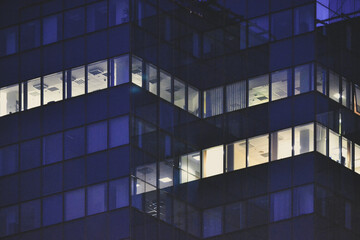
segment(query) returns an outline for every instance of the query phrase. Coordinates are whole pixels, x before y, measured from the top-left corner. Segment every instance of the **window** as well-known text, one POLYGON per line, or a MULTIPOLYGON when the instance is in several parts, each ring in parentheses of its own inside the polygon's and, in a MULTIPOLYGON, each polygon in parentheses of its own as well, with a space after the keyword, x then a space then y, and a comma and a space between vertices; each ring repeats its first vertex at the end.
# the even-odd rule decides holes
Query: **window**
POLYGON ((298 7, 300 8, 295 8, 294 13, 294 32, 295 34, 299 34, 311 31, 315 30, 314 29, 314 5, 306 5, 308 6, 298 7))
POLYGON ((271 160, 277 160, 289 157, 292 155, 292 129, 285 129, 271 134, 271 160))
POLYGON ((223 231, 222 219, 223 217, 223 211, 222 207, 218 207, 216 208, 204 210, 203 215, 203 237, 205 238, 213 236, 220 235, 223 231))
POLYGON ((200 152, 196 152, 181 156, 179 162, 180 174, 180 183, 184 183, 189 182, 196 180, 200 178, 200 152))
POLYGON ((227 112, 229 112, 244 108, 246 107, 246 81, 242 81, 226 86, 226 100, 227 112))
POLYGON ((255 78, 249 79, 249 107, 268 102, 269 100, 269 77, 268 75, 264 75, 255 78))
POLYGON ((107 67, 107 61, 106 60, 93 63, 88 65, 88 74, 87 91, 88 93, 99 90, 107 88, 107 78, 108 74, 107 67))
POLYGON ((312 123, 310 124, 299 126, 294 128, 294 137, 295 141, 294 146, 294 153, 295 155, 302 154, 308 152, 310 152, 314 150, 314 124, 312 123))
POLYGON ((110 0, 109 5, 109 22, 110 26, 112 26, 128 22, 129 20, 129 0, 110 0))
POLYGON ((292 95, 292 73, 291 69, 285 69, 287 70, 283 70, 275 72, 271 74, 271 95, 272 101, 280 99, 285 98, 292 95))
POLYGON ((19 86, 20 85, 17 84, 9 86, 0 89, 0 117, 9 114, 14 113, 19 111, 19 86))
POLYGON ((223 113, 223 87, 213 89, 204 91, 204 118, 209 117, 221 114, 223 113))
POLYGON ((182 82, 182 81, 175 79, 174 80, 174 104, 179 107, 183 109, 186 109, 186 94, 185 96, 186 92, 185 90, 186 88, 185 83, 182 82))
POLYGON ((85 190, 83 189, 78 189, 73 191, 67 192, 65 194, 65 199, 64 197, 65 203, 65 219, 66 221, 78 218, 83 217, 85 212, 85 190))
POLYGON ((0 237, 1 237, 16 233, 20 230, 18 229, 19 223, 19 211, 18 206, 13 206, 1 209, 0 210, 0 237))
POLYGON ((231 144, 226 145, 226 171, 228 172, 233 171, 247 167, 246 166, 246 140, 242 140, 231 144))
POLYGON ((160 71, 160 97, 164 99, 169 102, 172 102, 172 88, 171 77, 169 74, 162 71, 160 71))
POLYGON ((305 214, 313 213, 314 209, 314 189, 313 185, 310 185, 306 186, 294 188, 293 193, 293 215, 294 217, 299 216, 305 214))
POLYGON ((329 97, 334 100, 338 102, 340 102, 341 96, 340 97, 340 92, 339 75, 331 71, 329 73, 329 97))
MULTIPOLYGON (((355 86, 355 95, 354 99, 355 97, 354 104, 354 112, 359 115, 360 115, 360 87, 356 85, 355 86)), ((1 88, 0 90, 0 95, 1 93, 1 88)))
POLYGON ((90 153, 103 150, 107 148, 107 122, 106 121, 102 122, 93 124, 87 126, 87 152, 90 153))
POLYGON ((40 138, 28 141, 21 143, 20 148, 20 164, 21 170, 25 170, 37 167, 41 165, 41 140, 40 138))
POLYGON ((291 10, 287 10, 289 11, 284 11, 277 13, 271 15, 271 39, 276 40, 288 37, 292 35, 292 14, 291 10))
POLYGON ((49 164, 60 161, 62 160, 63 148, 63 137, 62 133, 58 133, 58 134, 49 135, 44 137, 42 142, 43 144, 43 163, 44 165, 49 164))
POLYGON ((129 205, 129 179, 127 178, 122 178, 124 179, 120 179, 113 181, 112 180, 109 184, 109 210, 124 207, 129 205))
POLYGON ((223 154, 223 147, 222 145, 210 148, 203 150, 203 178, 208 177, 223 173, 224 165, 223 154))
POLYGON ((43 19, 43 43, 44 45, 52 43, 58 41, 62 39, 62 14, 57 14, 59 15, 55 15, 47 17, 43 19))
POLYGON ((342 143, 341 160, 341 164, 345 166, 350 169, 352 169, 352 143, 351 141, 346 139, 347 138, 342 137, 342 143))
POLYGON ((109 147, 114 147, 129 143, 129 120, 128 116, 123 116, 125 117, 114 118, 116 119, 111 119, 109 123, 109 147))
POLYGON ((41 21, 38 20, 30 22, 21 25, 20 30, 20 44, 21 50, 24 50, 37 47, 40 46, 40 22, 41 21))
POLYGON ((110 86, 116 86, 125 83, 129 82, 129 57, 128 55, 124 55, 119 57, 110 59, 110 74, 111 72, 110 79, 110 86))
POLYGON ((22 108, 24 110, 29 109, 40 106, 41 104, 41 82, 40 78, 35 78, 37 79, 30 80, 26 82, 23 83, 23 88, 22 90, 24 93, 25 94, 21 96, 23 97, 22 108))
POLYGON ((188 86, 188 111, 196 116, 199 116, 200 113, 199 108, 199 91, 196 89, 190 86, 188 86))
POLYGON ((228 232, 230 232, 237 231, 245 228, 246 226, 246 204, 243 202, 239 202, 237 203, 236 203, 225 206, 225 223, 224 225, 226 234, 228 232))
POLYGON ((259 18, 253 19, 248 22, 248 30, 249 34, 248 37, 248 41, 249 47, 251 47, 266 43, 269 39, 269 21, 268 16, 264 16, 259 18))
POLYGON ((61 72, 53 74, 44 77, 43 89, 44 99, 44 105, 50 103, 51 103, 62 100, 63 98, 63 76, 62 72, 61 72))
POLYGON ((57 195, 54 195, 43 199, 43 205, 42 203, 43 213, 42 211, 43 217, 43 225, 46 226, 62 222, 63 212, 63 199, 61 194, 57 195))
POLYGON ((75 68, 65 71, 66 87, 66 94, 65 94, 67 98, 75 97, 81 95, 85 93, 85 68, 86 67, 82 66, 81 67, 75 68))
POLYGON ((316 83, 316 90, 326 95, 327 95, 327 70, 324 68, 318 65, 317 68, 317 73, 316 78, 317 76, 316 83))
POLYGON ((90 215, 106 211, 107 207, 107 185, 108 184, 105 183, 96 185, 87 188, 87 215, 90 215))
POLYGON ((271 199, 270 204, 271 202, 270 220, 273 222, 278 221, 292 217, 291 216, 291 190, 286 190, 288 191, 283 191, 271 194, 271 199))
POLYGON ((0 176, 1 176, 13 173, 17 171, 19 166, 18 159, 19 159, 18 155, 18 151, 19 151, 18 145, 12 145, 6 147, 0 148, 0 176))
POLYGON ((40 200, 37 200, 33 201, 21 204, 21 231, 26 231, 40 227, 40 218, 41 209, 40 204, 40 200))
POLYGON ((158 164, 158 188, 160 188, 161 189, 170 187, 174 185, 174 180, 173 182, 174 176, 173 172, 174 160, 170 158, 171 159, 165 159, 164 161, 160 161, 158 164))
POLYGON ((132 59, 132 82, 140 87, 142 87, 142 76, 143 72, 142 67, 142 60, 140 58, 133 56, 132 59))
POLYGON ((84 8, 77 8, 79 9, 75 9, 65 12, 64 15, 64 38, 68 38, 76 36, 81 35, 84 33, 85 29, 85 13, 84 8))
POLYGON ((10 27, 12 28, 8 28, 1 30, 0 31, 0 56, 3 56, 13 54, 17 52, 18 50, 18 27, 10 27))
POLYGON ((329 157, 335 161, 339 163, 340 163, 340 138, 339 134, 338 134, 331 130, 329 130, 329 157))
POLYGON ((294 73, 295 81, 295 95, 307 92, 312 90, 313 88, 313 64, 307 64, 295 68, 295 75, 294 73))
POLYGON ((269 136, 267 135, 263 135, 261 136, 253 137, 248 140, 248 167, 268 162, 269 160, 269 136))
POLYGON ((85 139, 84 132, 84 128, 79 128, 71 130, 70 130, 64 133, 64 149, 65 159, 67 159, 79 156, 84 154, 84 147, 85 139))
POLYGON ((87 22, 87 32, 92 32, 101 29, 105 28, 107 25, 107 1, 103 1, 87 6, 86 10, 87 22))
POLYGON ((148 63, 146 65, 146 85, 146 89, 150 92, 156 95, 157 95, 157 88, 158 82, 157 69, 155 66, 148 63))
POLYGON ((352 107, 352 99, 353 101, 352 94, 352 86, 351 82, 347 80, 344 78, 342 78, 342 95, 341 93, 342 102, 343 106, 344 106, 351 109, 352 107))
POLYGON ((354 169, 355 167, 355 172, 359 173, 360 175, 360 146, 356 144, 355 145, 355 159, 354 161, 355 165, 354 169))
POLYGON ((319 124, 316 124, 316 145, 317 149, 316 150, 320 153, 326 156, 327 154, 327 131, 326 127, 323 126, 319 124))

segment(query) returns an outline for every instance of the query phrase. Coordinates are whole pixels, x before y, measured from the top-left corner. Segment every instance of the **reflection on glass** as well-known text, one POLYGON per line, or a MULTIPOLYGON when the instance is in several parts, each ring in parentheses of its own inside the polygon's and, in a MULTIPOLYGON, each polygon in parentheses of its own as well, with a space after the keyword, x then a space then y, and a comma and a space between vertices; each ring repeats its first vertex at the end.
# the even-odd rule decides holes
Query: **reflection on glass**
POLYGON ((246 106, 246 81, 242 81, 226 86, 226 100, 227 112, 233 111, 247 107, 246 106))
POLYGON ((264 17, 257 18, 249 21, 248 32, 249 47, 255 46, 266 43, 269 39, 269 24, 268 15, 264 17))
POLYGON ((218 207, 216 208, 215 208, 204 210, 203 215, 203 235, 205 238, 218 235, 222 233, 223 231, 222 226, 223 226, 222 222, 223 216, 223 209, 222 207, 218 207))
POLYGON ((308 185, 306 186, 305 186, 294 188, 293 193, 293 217, 300 216, 300 215, 313 213, 314 209, 314 186, 312 185, 308 185))
POLYGON ((106 61, 101 61, 94 63, 88 65, 88 78, 87 91, 88 93, 99 90, 104 89, 107 87, 107 78, 108 74, 107 67, 107 61, 105 60, 106 61))
POLYGON ((188 111, 193 114, 197 116, 199 116, 200 113, 199 108, 199 91, 196 89, 192 87, 188 86, 188 111))
POLYGON ((291 217, 291 192, 292 191, 288 190, 287 191, 283 191, 271 194, 271 199, 270 204, 271 202, 270 215, 270 220, 273 222, 289 218, 291 217))
POLYGON ((179 80, 175 79, 174 80, 174 104, 179 107, 183 109, 185 109, 186 106, 184 105, 186 104, 185 97, 185 84, 179 80))
POLYGON ((105 183, 96 185, 87 188, 87 215, 90 215, 106 211, 107 207, 107 185, 108 184, 105 183))
POLYGON ((343 106, 344 106, 351 109, 352 107, 352 86, 351 82, 350 82, 344 78, 342 78, 342 95, 341 93, 342 102, 343 106))
POLYGON ((248 167, 257 165, 268 162, 269 160, 269 136, 267 135, 263 135, 261 136, 253 137, 248 140, 248 167))
POLYGON ((0 56, 3 56, 12 54, 17 52, 18 50, 18 27, 13 27, 1 30, 0 31, 0 56))
POLYGON ((299 66, 295 68, 295 75, 294 73, 295 81, 295 95, 307 92, 312 90, 313 82, 313 64, 307 64, 305 65, 299 66))
POLYGON ((222 146, 218 146, 203 150, 203 178, 208 177, 223 173, 224 166, 223 155, 223 146, 221 145, 222 146))
POLYGON ((352 143, 351 141, 346 139, 347 138, 342 137, 342 149, 341 154, 342 152, 341 160, 341 164, 345 166, 350 169, 352 169, 352 143))
POLYGON ((272 161, 289 157, 292 155, 292 131, 289 127, 289 129, 282 130, 271 134, 271 159, 272 161))
POLYGON ((360 146, 356 144, 355 145, 355 162, 354 160, 355 166, 355 172, 356 172, 360 174, 360 146))
POLYGON ((115 86, 120 85, 120 84, 129 82, 129 57, 128 55, 124 55, 119 57, 110 59, 110 73, 111 71, 110 80, 110 86, 115 86))
POLYGON ((204 117, 209 117, 224 113, 223 112, 223 87, 213 89, 204 91, 204 117))
POLYGON ((200 178, 200 152, 196 152, 181 156, 179 162, 179 168, 181 169, 180 176, 180 183, 183 183, 192 181, 196 180, 200 178))
POLYGON ((329 97, 334 100, 338 102, 340 102, 340 91, 339 86, 340 88, 339 81, 339 75, 331 71, 329 73, 329 97))
POLYGON ((63 96, 63 79, 62 72, 61 72, 53 74, 44 77, 43 89, 44 101, 44 105, 50 103, 62 100, 63 96))
POLYGON ((14 113, 19 111, 19 86, 20 85, 17 84, 6 87, 0 89, 0 116, 3 116, 9 114, 14 113))
POLYGON ((65 194, 65 199, 64 197, 65 203, 65 221, 70 220, 78 218, 83 217, 85 213, 85 190, 83 189, 78 189, 73 191, 67 192, 65 194))
POLYGON ((291 73, 292 73, 291 69, 285 69, 287 70, 283 70, 275 72, 271 74, 271 93, 272 101, 280 99, 285 98, 291 95, 291 78, 292 80, 291 73))
POLYGON ((331 130, 329 130, 329 157, 335 161, 339 163, 340 163, 340 137, 338 134, 331 130))
POLYGON ((302 154, 308 152, 310 152, 314 150, 314 124, 312 123, 310 124, 299 126, 294 128, 294 135, 295 139, 294 146, 294 153, 295 155, 302 154))
POLYGON ((171 102, 172 90, 171 81, 171 77, 169 74, 162 71, 160 71, 160 97, 164 99, 169 102, 171 102))
POLYGON ((157 68, 154 66, 148 63, 146 65, 146 89, 150 92, 156 95, 157 95, 157 84, 158 86, 157 68))
POLYGON ((231 144, 226 145, 226 171, 228 172, 244 168, 246 167, 246 140, 242 140, 231 144))
POLYGON ((299 34, 311 31, 315 30, 314 29, 314 15, 315 7, 312 3, 311 5, 307 5, 302 7, 295 8, 294 13, 294 34, 299 34))
POLYGON ((50 17, 43 18, 43 44, 48 44, 61 40, 62 36, 62 14, 57 14, 59 15, 48 16, 50 17))
POLYGON ((268 102, 269 100, 269 77, 268 75, 264 75, 255 78, 249 79, 249 107, 268 102))
POLYGON ((142 87, 142 60, 140 58, 133 56, 132 59, 132 82, 137 85, 141 87, 142 87))
POLYGON ((76 68, 65 71, 65 75, 66 83, 65 81, 66 87, 66 98, 69 98, 81 95, 85 93, 85 68, 84 66, 76 68))
POLYGON ((41 82, 40 78, 35 78, 37 79, 30 80, 24 83, 23 86, 23 92, 27 95, 25 96, 27 97, 23 96, 23 105, 22 107, 24 110, 33 108, 41 105, 41 82))
POLYGON ((320 153, 326 156, 327 154, 327 147, 326 149, 327 143, 327 132, 326 127, 323 126, 319 124, 316 124, 316 150, 320 153))
POLYGON ((272 39, 276 40, 284 38, 291 36, 292 32, 292 11, 290 10, 286 10, 288 11, 284 11, 277 13, 271 15, 271 34, 272 39))
POLYGON ((327 70, 324 68, 318 65, 317 67, 316 84, 316 90, 326 95, 327 93, 327 70))
POLYGON ((129 0, 110 0, 109 5, 109 25, 112 26, 124 23, 129 21, 129 0))

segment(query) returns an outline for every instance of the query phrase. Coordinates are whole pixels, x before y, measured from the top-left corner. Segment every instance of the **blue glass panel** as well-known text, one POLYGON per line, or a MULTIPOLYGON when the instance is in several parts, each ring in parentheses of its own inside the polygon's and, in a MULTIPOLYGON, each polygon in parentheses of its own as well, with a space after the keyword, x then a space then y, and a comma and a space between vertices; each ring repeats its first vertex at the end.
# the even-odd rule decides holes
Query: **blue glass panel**
POLYGON ((6 147, 0 149, 0 176, 1 176, 13 173, 17 171, 18 169, 18 164, 19 166, 18 159, 19 159, 18 154, 19 148, 18 150, 18 145, 14 145, 6 147))
POLYGON ((266 43, 269 39, 269 16, 264 16, 266 17, 262 17, 250 20, 248 29, 249 33, 248 38, 248 43, 249 47, 255 46, 266 43))
POLYGON ((100 184, 88 187, 87 190, 87 215, 90 215, 106 211, 107 209, 107 185, 106 183, 104 184, 100 184))
POLYGON ((0 209, 0 237, 1 237, 16 233, 20 230, 18 228, 19 224, 19 216, 18 212, 19 212, 18 206, 13 206, 11 207, 0 209))
POLYGON ((84 185, 85 181, 85 163, 84 159, 78 159, 70 161, 64 163, 64 189, 68 189, 78 187, 84 185))
POLYGON ((43 199, 43 225, 46 226, 58 223, 62 221, 63 209, 63 201, 61 193, 60 195, 56 195, 46 198, 43 199))
POLYGON ((87 32, 90 32, 105 28, 107 25, 107 1, 103 1, 98 3, 87 6, 86 10, 87 22, 87 32))
POLYGON ((122 25, 115 28, 109 29, 109 49, 111 49, 111 50, 108 55, 114 56, 125 53, 129 52, 130 48, 130 29, 129 24, 124 24, 126 25, 122 25))
POLYGON ((129 82, 129 55, 125 55, 120 57, 114 58, 110 60, 110 86, 116 86, 125 83, 129 82))
POLYGON ((312 5, 309 5, 297 8, 294 11, 294 34, 299 34, 311 31, 315 30, 314 29, 314 17, 315 5, 311 4, 312 5))
POLYGON ((87 179, 87 184, 90 184, 106 180, 107 176, 107 154, 106 152, 102 152, 87 157, 86 161, 86 167, 87 175, 86 173, 87 179))
POLYGON ((65 221, 70 220, 78 218, 83 217, 85 213, 85 190, 83 189, 73 190, 75 191, 66 192, 65 195, 65 221))
POLYGON ((272 40, 276 40, 288 37, 292 35, 292 11, 288 10, 271 15, 271 38, 272 40))
POLYGON ((64 122, 65 128, 69 128, 78 126, 84 124, 85 120, 85 98, 74 98, 66 101, 65 103, 64 118, 64 122))
POLYGON ((40 139, 36 139, 31 141, 25 142, 20 145, 20 166, 22 170, 33 168, 40 166, 41 162, 41 143, 40 139))
POLYGON ((63 54, 62 45, 63 44, 59 43, 58 44, 54 44, 47 46, 43 48, 43 59, 51 59, 51 61, 43 61, 43 66, 44 74, 48 74, 60 71, 62 69, 63 59, 63 54))
POLYGON ((109 151, 109 178, 114 178, 124 176, 128 174, 129 174, 130 168, 130 158, 129 154, 130 150, 129 146, 125 146, 127 147, 116 148, 118 149, 113 149, 109 151))
POLYGON ((112 26, 124 23, 129 21, 129 0, 110 0, 109 5, 109 25, 112 26))
POLYGON ((221 234, 223 230, 222 227, 223 210, 221 206, 217 208, 209 209, 204 211, 203 216, 203 236, 205 237, 209 237, 221 234))
POLYGON ((55 165, 43 168, 43 185, 42 187, 43 191, 43 195, 45 195, 58 192, 62 190, 63 177, 63 173, 62 164, 57 164, 55 165))
POLYGON ((129 179, 127 178, 117 180, 109 182, 109 208, 110 210, 127 206, 129 205, 129 179))
POLYGON ((56 15, 55 15, 47 17, 43 19, 43 44, 47 44, 52 43, 58 41, 62 39, 62 15, 60 14, 56 15))
POLYGON ((299 188, 294 188, 293 195, 293 215, 296 216, 300 216, 300 215, 313 213, 314 209, 314 189, 313 185, 307 185, 309 186, 297 187, 299 188))
POLYGON ((85 62, 85 41, 84 37, 78 37, 80 38, 73 39, 65 42, 64 45, 64 64, 65 68, 71 68, 75 66, 83 65, 85 62))
POLYGON ((0 56, 3 56, 13 54, 17 52, 18 50, 18 27, 13 27, 1 30, 0 31, 0 56))
POLYGON ((41 170, 33 170, 33 171, 22 173, 20 176, 20 187, 21 191, 20 192, 21 200, 24 201, 40 197, 41 189, 41 170))
POLYGON ((116 119, 111 119, 109 122, 109 134, 110 132, 109 141, 109 147, 114 147, 129 143, 129 120, 128 116, 123 116, 125 117, 114 118, 116 119))
POLYGON ((17 174, 16 176, 12 176, 3 178, 0 181, 0 206, 2 206, 16 203, 18 201, 19 197, 19 178, 17 174))
POLYGON ((84 8, 77 8, 79 9, 75 9, 65 12, 64 15, 64 38, 68 38, 80 35, 84 33, 85 29, 85 12, 84 8))
POLYGON ((67 159, 79 156, 84 154, 85 150, 85 143, 84 128, 78 128, 65 132, 64 139, 64 143, 65 159, 67 159))
POLYGON ((40 200, 37 200, 33 201, 21 204, 21 231, 25 231, 37 228, 41 227, 40 226, 41 219, 40 214, 41 213, 40 200))
POLYGON ((249 18, 262 15, 268 12, 269 10, 269 1, 267 0, 249 0, 247 1, 248 5, 248 16, 249 18))
POLYGON ((304 35, 294 38, 294 43, 293 41, 294 47, 294 65, 303 64, 303 63, 311 61, 315 59, 315 34, 311 33, 311 34, 304 35))
POLYGON ((106 121, 98 123, 87 126, 87 152, 90 153, 103 150, 107 148, 107 123, 106 121))
POLYGON ((24 50, 37 47, 40 46, 40 22, 41 21, 38 20, 30 22, 21 25, 20 30, 20 44, 21 50, 24 50))
POLYGON ((40 49, 37 49, 21 54, 21 61, 20 69, 21 67, 20 76, 21 80, 28 80, 39 76, 41 72, 41 53, 40 49))
POLYGON ((87 61, 90 62, 101 60, 106 58, 107 56, 108 45, 106 44, 107 42, 107 34, 106 30, 101 32, 97 32, 87 36, 87 46, 86 51, 87 57, 87 61))
POLYGON ((130 214, 129 209, 122 209, 122 210, 110 212, 108 220, 109 220, 109 240, 116 240, 129 237, 130 235, 130 223, 129 218, 130 220, 130 214))
POLYGON ((63 134, 61 133, 57 133, 59 134, 55 134, 47 136, 43 138, 43 164, 48 164, 60 161, 63 159, 63 134))
POLYGON ((283 191, 271 194, 271 208, 270 215, 271 221, 277 221, 289 218, 291 217, 291 192, 292 191, 288 190, 287 191, 283 191))
POLYGON ((277 70, 282 68, 287 67, 292 65, 292 56, 293 58, 292 49, 292 40, 290 39, 291 40, 286 40, 280 41, 270 44, 270 69, 273 70, 277 70))

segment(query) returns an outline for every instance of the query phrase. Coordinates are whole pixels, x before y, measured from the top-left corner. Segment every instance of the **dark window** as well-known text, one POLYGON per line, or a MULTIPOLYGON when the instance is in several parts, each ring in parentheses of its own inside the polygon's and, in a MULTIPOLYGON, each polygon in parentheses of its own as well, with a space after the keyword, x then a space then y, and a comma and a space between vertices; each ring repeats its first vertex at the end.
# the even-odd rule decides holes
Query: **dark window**
POLYGON ((40 227, 40 212, 41 214, 40 200, 36 200, 34 201, 33 201, 21 204, 21 231, 25 231, 40 227))
POLYGON ((277 221, 289 218, 291 217, 291 192, 292 191, 288 190, 287 191, 283 191, 271 194, 271 211, 270 215, 271 221, 277 221))
POLYGON ((109 22, 110 26, 121 24, 129 21, 129 0, 110 0, 109 6, 109 22))
POLYGON ((18 213, 19 211, 18 206, 13 206, 11 207, 0 209, 0 237, 1 237, 16 233, 18 232, 19 219, 19 215, 18 213))
POLYGON ((59 164, 53 165, 43 168, 43 182, 42 180, 43 185, 42 187, 43 191, 43 195, 59 192, 62 190, 63 176, 63 172, 62 165, 61 163, 59 164))
POLYGON ((49 164, 60 161, 63 159, 63 134, 61 133, 57 133, 59 134, 55 134, 47 136, 43 138, 43 164, 49 164))
POLYGON ((85 190, 83 189, 78 189, 73 191, 67 192, 65 194, 65 220, 70 220, 78 218, 83 217, 85 213, 85 190))
POLYGON ((10 28, 4 29, 0 31, 0 56, 3 56, 13 54, 17 52, 18 50, 18 27, 12 27, 10 28))
POLYGON ((45 226, 58 223, 62 221, 63 209, 63 204, 62 195, 56 195, 43 199, 43 225, 45 226))
POLYGON ((76 9, 65 12, 64 17, 64 37, 67 38, 73 37, 84 33, 85 23, 85 13, 84 8, 79 8, 77 9, 76 9))
POLYGON ((125 117, 114 118, 116 119, 111 119, 109 123, 109 135, 110 133, 109 142, 109 147, 114 147, 129 143, 129 120, 128 116, 123 116, 125 117))
POLYGON ((43 19, 43 44, 49 44, 58 41, 62 39, 62 15, 60 14, 56 15, 55 15, 47 17, 43 19))
POLYGON ((299 187, 294 189, 293 194, 293 216, 297 216, 305 214, 313 213, 314 209, 314 189, 313 185, 307 185, 309 186, 299 187))
POLYGON ((109 208, 110 210, 127 206, 129 205, 129 182, 128 178, 122 178, 124 179, 114 180, 116 181, 111 181, 109 187, 109 208))
POLYGON ((103 150, 107 148, 107 122, 101 122, 99 123, 93 124, 88 126, 87 129, 87 152, 90 153, 103 150))
POLYGON ((314 29, 314 5, 308 5, 306 6, 300 7, 295 9, 294 12, 294 32, 295 34, 299 34, 311 31, 315 30, 314 29))
POLYGON ((222 207, 218 207, 218 208, 209 209, 204 211, 203 216, 203 236, 205 237, 209 237, 221 234, 222 232, 222 225, 223 211, 222 207))
POLYGON ((20 147, 21 151, 20 160, 21 160, 20 165, 21 169, 24 170, 37 167, 40 166, 41 160, 41 153, 40 155, 41 146, 40 139, 36 139, 34 140, 22 143, 20 147))
POLYGON ((92 186, 91 186, 87 188, 87 215, 90 215, 106 211, 107 207, 107 184, 100 184, 92 186))
POLYGON ((287 10, 289 11, 285 11, 274 14, 271 17, 271 38, 272 40, 276 40, 284 38, 291 36, 292 32, 292 14, 291 10, 287 10))
POLYGON ((90 32, 105 28, 107 25, 107 3, 108 2, 105 1, 90 5, 86 8, 87 20, 87 32, 90 32))
POLYGON ((248 24, 248 32, 249 47, 256 46, 268 42, 269 38, 269 16, 264 16, 266 17, 262 17, 250 20, 248 24))
POLYGON ((65 160, 70 158, 79 156, 83 154, 84 154, 84 143, 85 139, 84 132, 84 128, 80 128, 76 129, 65 132, 64 141, 65 160))
POLYGON ((18 169, 18 145, 13 145, 11 146, 5 147, 0 149, 0 176, 1 176, 13 173, 17 171, 18 169))
POLYGON ((21 25, 20 34, 20 42, 21 50, 24 50, 37 47, 40 46, 40 21, 36 20, 38 21, 34 21, 21 25))

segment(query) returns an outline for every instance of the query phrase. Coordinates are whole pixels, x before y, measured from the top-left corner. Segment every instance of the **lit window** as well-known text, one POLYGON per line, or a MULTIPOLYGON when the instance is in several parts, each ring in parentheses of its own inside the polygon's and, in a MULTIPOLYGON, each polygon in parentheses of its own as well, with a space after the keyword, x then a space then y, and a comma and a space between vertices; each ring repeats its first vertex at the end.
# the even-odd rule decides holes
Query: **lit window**
POLYGON ((292 90, 291 86, 292 73, 291 69, 285 69, 287 70, 283 70, 275 72, 271 74, 271 93, 272 101, 284 98, 291 96, 292 90))
POLYGON ((221 145, 222 146, 218 146, 203 150, 203 178, 208 177, 223 173, 224 166, 223 153, 223 146, 221 145))
POLYGON ((76 68, 65 71, 66 87, 66 97, 69 98, 81 95, 85 93, 85 68, 84 66, 76 68))
POLYGON ((199 108, 199 91, 196 89, 190 86, 188 86, 188 111, 196 116, 199 116, 200 113, 199 108))
POLYGON ((181 156, 179 161, 180 175, 180 183, 184 183, 196 180, 200 178, 200 152, 194 152, 196 153, 192 153, 185 155, 181 156))
POLYGON ((110 80, 110 86, 115 86, 120 85, 120 84, 129 82, 129 57, 128 55, 124 55, 110 60, 110 73, 111 71, 110 80))
POLYGON ((159 178, 158 185, 160 189, 173 186, 173 160, 171 159, 167 159, 167 160, 159 162, 159 178))
POLYGON ((345 166, 350 169, 352 169, 352 143, 351 141, 346 139, 347 138, 342 137, 342 149, 341 154, 342 152, 341 160, 341 164, 345 166))
POLYGON ((290 129, 285 129, 271 134, 271 159, 272 161, 289 157, 292 155, 292 130, 290 129))
POLYGON ((142 60, 140 58, 133 56, 132 59, 132 82, 137 85, 141 87, 142 87, 142 60))
POLYGON ((329 97, 334 100, 338 102, 340 102, 340 94, 339 75, 331 71, 329 73, 329 97))
POLYGON ((53 74, 44 77, 43 89, 44 99, 44 105, 50 103, 62 100, 63 98, 63 80, 62 72, 61 72, 53 74))
POLYGON ((299 126, 294 128, 294 138, 295 136, 294 151, 295 155, 302 154, 308 152, 310 152, 314 150, 314 125, 313 123, 305 125, 301 126, 299 126))
POLYGON ((264 75, 255 78, 249 79, 249 107, 268 102, 269 100, 269 77, 268 75, 264 75))
POLYGON ((339 134, 338 134, 331 130, 329 130, 329 157, 335 161, 339 163, 340 163, 340 138, 339 134))
POLYGON ((31 80, 23 83, 23 90, 22 90, 25 94, 25 96, 23 96, 23 104, 22 109, 27 110, 25 109, 29 109, 40 106, 41 96, 41 82, 40 78, 35 79, 31 80))
POLYGON ((105 60, 106 61, 102 61, 94 63, 88 65, 88 93, 99 90, 107 88, 107 78, 108 74, 107 67, 107 61, 105 60))
POLYGON ((227 145, 226 150, 226 171, 228 172, 244 168, 246 167, 246 140, 243 140, 227 145))
POLYGON ((164 99, 169 102, 173 101, 172 100, 172 91, 171 76, 168 74, 162 71, 160 71, 160 97, 164 99))
POLYGON ((152 65, 147 63, 146 66, 146 89, 150 92, 156 95, 157 95, 157 88, 158 82, 157 69, 156 67, 152 65))
POLYGON ((9 114, 14 113, 19 111, 19 86, 20 85, 17 84, 9 86, 0 89, 0 116, 3 116, 9 114))
POLYGON ((248 140, 248 167, 265 163, 269 161, 269 136, 267 135, 263 135, 261 136, 253 137, 248 140))
POLYGON ((303 65, 295 68, 295 74, 294 72, 295 82, 295 95, 307 92, 312 90, 313 88, 313 64, 306 64, 308 65, 303 65))
POLYGON ((204 118, 209 117, 221 114, 223 113, 223 87, 213 89, 204 91, 204 118))
POLYGON ((182 81, 175 79, 174 80, 174 104, 179 107, 183 109, 185 109, 186 105, 185 107, 186 100, 185 102, 185 85, 182 81))
POLYGON ((355 164, 355 172, 359 173, 360 175, 360 146, 356 144, 355 145, 355 162, 354 160, 355 164))
POLYGON ((352 85, 350 81, 348 81, 344 78, 342 78, 342 92, 341 96, 342 98, 342 102, 343 106, 348 107, 346 108, 351 108, 352 106, 352 85))
POLYGON ((244 108, 246 107, 246 81, 242 81, 226 86, 226 100, 227 112, 229 112, 244 108))
POLYGON ((354 104, 354 112, 359 115, 360 115, 360 87, 356 85, 355 84, 355 89, 354 104))
POLYGON ((316 124, 316 145, 317 149, 316 150, 320 153, 326 156, 327 154, 327 131, 326 127, 323 126, 319 124, 316 124))

